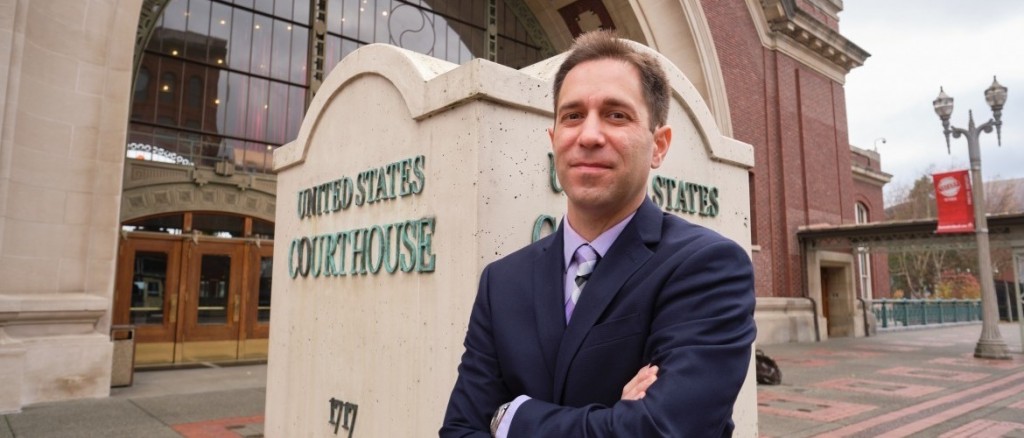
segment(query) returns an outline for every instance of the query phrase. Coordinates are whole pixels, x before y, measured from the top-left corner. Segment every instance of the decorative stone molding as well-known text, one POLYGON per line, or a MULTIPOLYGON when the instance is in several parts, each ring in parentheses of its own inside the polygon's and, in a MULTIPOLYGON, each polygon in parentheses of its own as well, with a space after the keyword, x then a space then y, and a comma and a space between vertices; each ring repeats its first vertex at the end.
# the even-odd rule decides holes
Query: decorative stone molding
POLYGON ((56 335, 87 334, 95 331, 95 325, 105 313, 110 301, 101 297, 80 293, 48 293, 46 294, 0 294, 0 345, 14 343, 19 339, 38 336, 44 333, 48 336, 56 335), (46 330, 28 327, 41 325, 48 326, 46 330))
POLYGON ((883 186, 892 180, 892 175, 882 172, 878 172, 871 169, 856 165, 852 165, 851 168, 854 179, 878 186, 883 186))
POLYGON ((855 180, 863 182, 881 187, 891 181, 892 175, 881 171, 877 168, 870 167, 861 163, 862 159, 867 159, 871 163, 880 163, 880 156, 878 152, 872 150, 864 149, 851 145, 851 154, 852 160, 851 169, 855 180))
POLYGON ((124 222, 148 216, 184 211, 212 211, 251 216, 273 222, 276 203, 276 176, 267 174, 241 174, 221 175, 215 169, 190 167, 152 161, 126 160, 120 221, 124 222))
POLYGON ((841 84, 845 82, 845 76, 854 68, 861 66, 870 54, 810 14, 795 0, 747 0, 747 5, 761 38, 762 44, 771 49, 781 51, 841 84))

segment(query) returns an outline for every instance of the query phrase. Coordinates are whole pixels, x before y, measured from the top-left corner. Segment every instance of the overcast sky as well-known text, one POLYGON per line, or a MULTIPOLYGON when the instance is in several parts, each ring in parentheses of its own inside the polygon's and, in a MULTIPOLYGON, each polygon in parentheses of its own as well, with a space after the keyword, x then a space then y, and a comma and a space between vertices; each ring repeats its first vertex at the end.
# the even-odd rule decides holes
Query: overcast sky
POLYGON ((941 87, 955 100, 951 124, 966 129, 968 122, 968 110, 973 110, 978 125, 993 117, 984 97, 984 90, 991 85, 993 74, 1008 90, 1008 98, 1003 113, 1002 146, 997 146, 995 132, 981 136, 982 172, 985 180, 1024 178, 1024 0, 845 0, 840 15, 840 32, 871 55, 863 66, 856 68, 847 76, 846 95, 850 143, 861 148, 878 150, 881 155, 882 170, 894 176, 886 191, 888 205, 891 189, 906 185, 923 174, 933 165, 936 171, 969 168, 966 138, 952 139, 952 154, 948 154, 940 121, 931 106, 941 87))

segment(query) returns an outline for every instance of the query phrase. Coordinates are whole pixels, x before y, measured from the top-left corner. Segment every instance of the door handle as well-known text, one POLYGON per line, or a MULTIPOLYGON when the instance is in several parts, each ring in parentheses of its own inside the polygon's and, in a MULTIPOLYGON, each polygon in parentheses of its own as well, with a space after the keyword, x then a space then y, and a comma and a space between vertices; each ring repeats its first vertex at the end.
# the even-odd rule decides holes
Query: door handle
POLYGON ((175 324, 177 317, 177 310, 178 298, 176 294, 174 294, 170 297, 169 322, 171 324, 175 324))
POLYGON ((237 297, 234 301, 234 305, 233 320, 235 323, 239 322, 240 302, 240 301, 237 297))

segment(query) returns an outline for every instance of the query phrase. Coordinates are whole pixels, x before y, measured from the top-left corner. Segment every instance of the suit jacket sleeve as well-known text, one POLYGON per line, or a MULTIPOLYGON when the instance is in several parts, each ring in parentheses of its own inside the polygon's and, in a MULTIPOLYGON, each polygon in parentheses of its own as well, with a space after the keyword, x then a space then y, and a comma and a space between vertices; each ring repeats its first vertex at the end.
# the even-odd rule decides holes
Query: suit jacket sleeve
MULTIPOLYGON (((620 401, 610 406, 595 404, 572 408, 534 399, 521 405, 512 422, 510 437, 669 437, 728 436, 732 429, 731 414, 733 405, 747 373, 752 343, 756 332, 753 320, 754 299, 752 266, 744 250, 731 241, 718 240, 698 249, 687 248, 670 256, 666 262, 676 265, 656 296, 650 330, 645 349, 654 364, 659 366, 658 380, 649 389, 644 399, 637 401, 620 401)), ((474 385, 499 385, 485 378, 474 385)), ((496 405, 492 399, 480 399, 484 406, 496 405)), ((492 352, 475 351, 471 354, 494 356, 492 352)))
POLYGON ((485 268, 481 276, 481 282, 471 314, 465 342, 465 350, 458 369, 458 378, 450 398, 443 424, 439 434, 442 437, 490 437, 489 422, 498 406, 513 399, 516 395, 510 394, 502 382, 492 335, 490 302, 486 288, 489 268, 485 268))

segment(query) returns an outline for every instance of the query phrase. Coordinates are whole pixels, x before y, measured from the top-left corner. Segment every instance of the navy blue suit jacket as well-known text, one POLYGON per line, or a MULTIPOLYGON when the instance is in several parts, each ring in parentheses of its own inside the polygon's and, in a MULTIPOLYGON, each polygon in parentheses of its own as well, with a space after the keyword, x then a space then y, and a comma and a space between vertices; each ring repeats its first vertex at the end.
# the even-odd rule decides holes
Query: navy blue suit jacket
POLYGON ((563 229, 485 267, 470 319, 458 378, 450 398, 440 437, 488 436, 489 421, 496 408, 522 394, 533 398, 520 406, 512 421, 509 437, 711 437, 732 436, 732 407, 748 370, 751 346, 755 336, 753 274, 750 259, 741 247, 716 233, 662 211, 647 199, 598 264, 582 294, 569 324, 565 323, 563 303, 563 229), (623 386, 649 362, 659 367, 658 379, 640 401, 620 401, 623 386))

